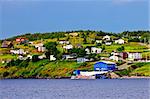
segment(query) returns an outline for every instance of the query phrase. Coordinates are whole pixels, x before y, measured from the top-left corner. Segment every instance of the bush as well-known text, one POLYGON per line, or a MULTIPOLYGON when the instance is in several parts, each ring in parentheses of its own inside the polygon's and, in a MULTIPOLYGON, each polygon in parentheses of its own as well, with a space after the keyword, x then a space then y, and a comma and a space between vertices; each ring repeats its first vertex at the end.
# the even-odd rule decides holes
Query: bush
POLYGON ((5 71, 3 74, 3 77, 5 77, 9 75, 9 72, 5 71))
POLYGON ((23 61, 18 59, 16 60, 12 60, 8 63, 7 64, 8 67, 13 66, 17 66, 23 61))
POLYGON ((97 43, 96 46, 102 46, 102 44, 101 43, 97 43))
POLYGON ((39 60, 38 55, 33 55, 32 60, 32 62, 37 62, 39 60))
POLYGON ((140 39, 138 38, 132 38, 134 39, 131 38, 127 41, 130 42, 140 42, 140 39))
POLYGON ((85 61, 83 64, 82 62, 80 66, 86 66, 87 64, 85 61))
POLYGON ((29 61, 31 60, 28 59, 23 61, 19 64, 19 67, 27 67, 29 65, 29 61))

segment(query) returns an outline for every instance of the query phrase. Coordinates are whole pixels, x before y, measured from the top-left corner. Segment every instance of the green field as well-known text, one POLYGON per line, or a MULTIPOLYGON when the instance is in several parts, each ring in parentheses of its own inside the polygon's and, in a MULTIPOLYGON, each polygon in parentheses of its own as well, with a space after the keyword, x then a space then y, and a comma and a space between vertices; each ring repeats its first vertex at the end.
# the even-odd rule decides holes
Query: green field
POLYGON ((143 46, 138 43, 134 42, 133 42, 126 44, 122 45, 118 45, 114 44, 116 45, 105 46, 105 51, 110 52, 114 51, 115 50, 119 47, 124 46, 125 50, 125 51, 130 52, 144 52, 142 51, 149 49, 145 46, 143 46))
POLYGON ((3 55, 0 55, 0 60, 4 60, 11 59, 17 59, 17 55, 7 54, 3 55))
POLYGON ((145 63, 147 62, 138 62, 140 63, 135 63, 131 65, 132 66, 128 68, 121 71, 116 71, 117 74, 121 76, 150 76, 150 62, 145 63))
MULTIPOLYGON (((142 66, 132 71, 131 74, 132 75, 145 76, 150 76, 150 63, 142 63, 144 64, 140 63, 144 66, 142 66)), ((138 64, 137 63, 137 65, 138 65, 138 64)))

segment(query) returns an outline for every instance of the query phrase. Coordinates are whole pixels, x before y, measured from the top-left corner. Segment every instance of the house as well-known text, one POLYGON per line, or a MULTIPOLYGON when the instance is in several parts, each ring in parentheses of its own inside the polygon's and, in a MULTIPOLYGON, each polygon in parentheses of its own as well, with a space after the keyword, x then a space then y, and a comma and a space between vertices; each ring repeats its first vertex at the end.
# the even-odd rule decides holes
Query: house
POLYGON ((28 38, 24 37, 18 37, 20 38, 16 38, 16 42, 21 42, 28 41, 28 38))
POLYGON ((132 39, 138 38, 139 39, 142 37, 140 36, 131 36, 132 39))
POLYGON ((16 38, 16 42, 20 43, 21 44, 25 44, 29 42, 28 38, 24 37, 18 37, 20 38, 16 38))
POLYGON ((119 57, 117 56, 113 56, 115 55, 111 56, 110 55, 109 59, 115 61, 119 61, 119 57))
POLYGON ((119 44, 124 44, 125 42, 123 39, 119 39, 114 41, 116 42, 114 43, 119 44))
POLYGON ((46 47, 40 46, 37 48, 38 52, 45 52, 46 51, 46 47))
POLYGON ((69 49, 73 49, 73 45, 70 44, 70 45, 63 46, 63 48, 69 50, 69 49))
POLYGON ((19 55, 18 58, 20 60, 24 60, 24 57, 21 55, 19 55))
POLYGON ((32 59, 32 55, 27 55, 27 58, 32 59))
POLYGON ((91 48, 87 48, 85 49, 86 53, 87 54, 91 54, 91 48))
POLYGON ((92 47, 88 47, 85 49, 86 53, 86 54, 90 54, 93 53, 94 55, 94 53, 98 54, 102 52, 102 49, 100 48, 92 47))
POLYGON ((91 47, 91 53, 95 53, 98 54, 102 52, 102 49, 101 48, 91 47))
POLYGON ((37 43, 39 44, 34 44, 35 48, 41 47, 42 46, 43 48, 44 44, 42 43, 37 43))
POLYGON ((55 55, 50 55, 50 61, 55 61, 57 59, 53 56, 55 55))
POLYGON ((114 56, 119 56, 123 59, 129 58, 128 57, 128 53, 126 52, 112 52, 111 55, 114 56))
POLYGON ((37 47, 37 51, 40 52, 45 52, 46 50, 46 46, 45 48, 43 43, 41 43, 33 45, 35 46, 36 49, 37 47))
POLYGON ((12 48, 13 47, 13 43, 10 41, 3 41, 1 47, 2 48, 12 48))
POLYGON ((90 60, 83 57, 79 57, 81 58, 77 58, 77 63, 83 63, 88 61, 90 60))
POLYGON ((71 54, 62 55, 62 58, 65 60, 77 60, 77 54, 75 53, 71 54))
POLYGON ((142 56, 141 52, 129 52, 128 55, 128 60, 137 60, 142 59, 142 56))
POLYGON ((69 41, 62 40, 58 42, 60 43, 58 44, 69 44, 69 41))
POLYGON ((28 53, 23 50, 25 49, 19 49, 17 50, 10 50, 10 53, 14 54, 23 55, 27 54, 28 53))
POLYGON ((32 45, 33 45, 33 42, 29 41, 31 42, 27 42, 32 45))
POLYGON ((117 54, 122 57, 124 59, 128 58, 128 53, 126 52, 121 52, 117 54))
POLYGON ((42 59, 46 58, 46 55, 44 54, 37 57, 40 59, 42 59))
POLYGON ((104 43, 106 44, 105 45, 109 46, 110 45, 113 43, 109 41, 104 43))
POLYGON ((94 64, 94 70, 97 71, 112 71, 116 70, 117 67, 115 63, 114 62, 106 61, 101 61, 94 64))
POLYGON ((110 40, 110 36, 107 35, 103 37, 103 40, 109 41, 110 40))

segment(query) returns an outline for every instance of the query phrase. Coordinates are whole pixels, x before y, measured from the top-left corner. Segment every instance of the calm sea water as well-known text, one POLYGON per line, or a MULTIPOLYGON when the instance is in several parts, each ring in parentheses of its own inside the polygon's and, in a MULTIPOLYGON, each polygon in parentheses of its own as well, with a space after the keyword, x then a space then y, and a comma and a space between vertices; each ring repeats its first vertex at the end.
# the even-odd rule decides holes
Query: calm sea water
POLYGON ((150 79, 124 79, 120 80, 115 79, 113 80, 109 79, 97 80, 79 80, 59 79, 52 80, 40 79, 16 79, 8 80, 10 79, 6 80, 0 80, 0 99, 150 99, 149 87, 149 83, 150 79))

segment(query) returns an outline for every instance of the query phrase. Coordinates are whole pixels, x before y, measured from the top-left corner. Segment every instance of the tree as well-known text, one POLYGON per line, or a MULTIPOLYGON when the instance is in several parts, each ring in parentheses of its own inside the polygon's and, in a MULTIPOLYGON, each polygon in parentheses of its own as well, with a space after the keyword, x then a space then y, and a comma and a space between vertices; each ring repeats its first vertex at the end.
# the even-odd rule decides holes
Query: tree
POLYGON ((56 55, 57 48, 55 47, 57 46, 56 42, 48 42, 45 44, 44 45, 48 51, 50 55, 56 55))
POLYGON ((78 57, 84 57, 86 55, 86 51, 82 48, 72 48, 74 49, 70 50, 69 49, 70 53, 76 53, 78 57))
POLYGON ((39 60, 38 55, 33 55, 32 60, 33 62, 37 62, 39 60))
POLYGON ((117 50, 119 52, 123 52, 125 50, 124 46, 120 46, 122 47, 118 47, 117 50))
POLYGON ((56 42, 49 42, 45 44, 44 45, 48 51, 44 54, 47 56, 45 57, 50 58, 50 55, 54 55, 57 59, 61 59, 62 55, 58 49, 57 51, 57 46, 56 42))

